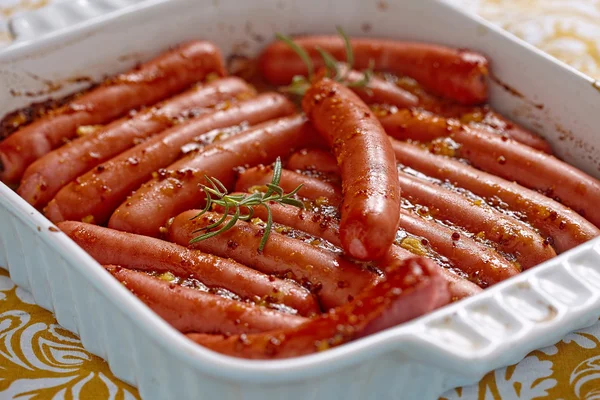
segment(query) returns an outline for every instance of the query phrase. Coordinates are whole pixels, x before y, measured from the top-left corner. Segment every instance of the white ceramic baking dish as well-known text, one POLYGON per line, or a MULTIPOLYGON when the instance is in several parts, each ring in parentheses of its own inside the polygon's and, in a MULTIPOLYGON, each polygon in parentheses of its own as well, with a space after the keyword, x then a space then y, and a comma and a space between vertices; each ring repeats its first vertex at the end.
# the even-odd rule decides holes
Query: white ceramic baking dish
MULTIPOLYGON (((157 317, 46 219, 5 186, 0 183, 0 264, 9 268, 12 280, 32 293, 37 304, 55 313, 59 324, 79 335, 86 349, 107 360, 114 374, 139 388, 144 399, 400 399, 433 399, 452 387, 477 382, 487 371, 519 361, 531 350, 556 342, 570 331, 593 324, 600 315, 600 239, 596 239, 471 298, 449 306, 411 322, 319 354, 281 361, 247 361, 219 355, 192 343, 157 317)), ((491 103, 499 110, 542 133, 552 143, 559 156, 597 177, 600 116, 596 109, 600 95, 591 80, 481 20, 437 1, 285 0, 158 0, 141 3, 52 32, 35 41, 23 39, 0 55, 0 115, 47 96, 47 81, 64 83, 62 90, 51 94, 56 97, 79 88, 70 78, 84 76, 96 79, 121 71, 166 49, 170 45, 192 38, 212 39, 227 54, 236 53, 255 54, 275 32, 298 33, 328 33, 341 24, 351 35, 382 36, 435 42, 482 51, 491 58, 494 74, 503 85, 491 81, 491 103), (33 97, 10 94, 14 91, 40 94, 33 97), (518 89, 522 97, 506 89, 506 84, 518 89)))

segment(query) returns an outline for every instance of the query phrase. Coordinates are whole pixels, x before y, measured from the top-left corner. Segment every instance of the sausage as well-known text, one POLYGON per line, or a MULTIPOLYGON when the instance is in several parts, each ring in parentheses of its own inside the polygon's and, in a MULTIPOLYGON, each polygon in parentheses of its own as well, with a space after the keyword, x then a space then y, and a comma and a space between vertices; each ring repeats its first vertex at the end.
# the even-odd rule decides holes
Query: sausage
MULTIPOLYGON (((367 69, 372 59, 375 70, 390 72, 399 75, 408 75, 436 94, 470 105, 482 103, 487 100, 487 90, 486 77, 488 73, 488 60, 480 54, 472 51, 457 49, 431 44, 367 38, 350 39, 355 59, 355 68, 360 69, 367 69)), ((259 56, 259 69, 268 82, 277 85, 289 85, 294 75, 307 75, 307 68, 300 58, 285 42, 273 42, 259 56)), ((330 53, 339 61, 346 61, 345 47, 342 38, 331 36, 306 36, 294 38, 294 42, 307 51, 316 67, 321 67, 325 63, 316 48, 320 48, 330 53)))
POLYGON ((45 210, 45 215, 54 222, 66 220, 81 220, 85 218, 87 222, 92 221, 98 224, 104 224, 119 204, 123 202, 128 195, 151 177, 152 173, 169 165, 179 158, 182 146, 193 141, 199 135, 215 129, 227 127, 245 122, 253 124, 290 114, 294 111, 294 105, 282 95, 271 93, 267 93, 234 105, 226 109, 213 112, 169 129, 130 149, 93 169, 61 189, 45 210))
MULTIPOLYGON (((413 202, 427 207, 432 217, 443 221, 447 220, 474 233, 484 234, 486 238, 496 243, 500 249, 506 253, 514 255, 522 267, 526 269, 539 264, 557 255, 549 244, 532 229, 522 222, 507 216, 492 208, 475 204, 464 196, 414 177, 403 172, 398 175, 400 183, 406 198, 413 202)), ((328 166, 332 163, 330 155, 321 154, 321 160, 314 161, 328 166), (324 160, 329 157, 329 161, 324 160)))
POLYGON ((96 88, 77 98, 59 110, 44 117, 21 129, 0 143, 0 180, 10 183, 17 183, 28 165, 40 157, 63 144, 65 140, 75 137, 78 126, 104 124, 138 107, 153 104, 174 94, 205 78, 210 73, 215 73, 221 76, 226 75, 220 50, 211 43, 203 41, 194 41, 179 46, 128 72, 108 80, 96 88))
POLYGON ((266 275, 233 261, 157 239, 118 231, 80 222, 68 221, 56 224, 59 228, 97 261, 101 264, 112 264, 131 269, 160 273, 169 272, 183 279, 196 278, 209 287, 224 288, 246 299, 284 304, 298 311, 300 315, 308 316, 320 312, 315 297, 306 290, 291 282, 266 275))
POLYGON ((475 167, 508 180, 516 182, 526 187, 539 191, 571 208, 584 217, 596 226, 600 228, 600 181, 588 175, 574 167, 552 156, 536 150, 509 139, 505 139, 481 130, 472 129, 454 133, 453 138, 461 145, 457 155, 466 159, 475 167))
MULTIPOLYGON (((507 137, 545 152, 552 153, 551 148, 547 142, 540 137, 530 132, 527 135, 523 129, 514 129, 502 130, 502 125, 497 125, 498 128, 494 128, 478 123, 466 125, 462 124, 458 119, 452 118, 446 118, 426 111, 415 109, 404 109, 390 115, 384 116, 380 119, 382 125, 388 134, 398 139, 409 139, 428 142, 436 139, 458 134, 463 131, 478 130, 487 130, 501 137, 507 137)), ((503 126, 508 127, 507 123, 503 126)))
POLYGON ((519 220, 510 217, 490 207, 477 204, 460 194, 409 175, 405 173, 400 173, 399 178, 405 197, 411 202, 427 207, 431 217, 443 221, 449 221, 491 241, 495 243, 498 249, 505 253, 513 255, 523 269, 528 269, 556 256, 555 250, 537 232, 519 220))
POLYGON ((286 164, 286 168, 290 170, 303 171, 314 171, 329 174, 339 174, 339 168, 335 159, 328 151, 314 148, 309 148, 298 151, 291 155, 286 164))
MULTIPOLYGON (((498 282, 519 273, 519 269, 515 265, 504 258, 494 250, 468 237, 437 223, 423 219, 404 210, 400 210, 399 227, 414 235, 427 239, 429 245, 439 254, 447 258, 459 269, 480 285, 487 286, 498 282)), ((330 190, 312 193, 311 199, 326 198, 330 190)), ((388 253, 380 262, 383 265, 390 262, 392 254, 388 253)), ((280 186, 286 185, 286 176, 282 175, 280 186)), ((336 187, 331 184, 323 182, 324 186, 336 187)), ((303 177, 306 181, 316 178, 303 177)), ((328 237, 334 236, 330 232, 328 237)), ((392 245, 392 252, 396 251, 392 245)), ((403 258, 401 254, 398 258, 403 258)), ((328 229, 332 229, 331 225, 328 229)))
POLYGON ((413 258, 403 262, 388 275, 385 280, 366 289, 353 301, 335 309, 335 312, 326 313, 298 327, 260 334, 240 335, 225 337, 217 337, 199 334, 187 334, 188 338, 214 351, 232 356, 254 359, 279 359, 300 356, 322 351, 397 325, 429 312, 446 304, 450 301, 447 284, 439 275, 439 269, 429 260, 421 258, 413 258))
POLYGON ((516 275, 520 272, 517 267, 492 249, 460 233, 435 222, 424 219, 403 209, 400 216, 400 227, 414 235, 425 238, 430 246, 439 254, 449 259, 455 267, 464 272, 469 278, 480 286, 485 287, 495 284, 516 275))
POLYGON ((64 185, 105 161, 132 147, 137 143, 187 119, 208 112, 210 108, 229 99, 253 97, 255 90, 240 79, 235 77, 227 77, 189 90, 154 107, 137 113, 132 117, 124 117, 90 134, 78 138, 38 159, 26 169, 18 191, 19 195, 35 207, 42 208, 49 202, 64 185))
POLYGON ((525 145, 544 152, 548 154, 552 154, 552 148, 550 144, 540 136, 511 121, 494 111, 490 110, 485 113, 484 119, 480 123, 472 122, 469 125, 475 128, 489 130, 493 132, 497 132, 525 145))
POLYGON ((432 154, 416 145, 398 141, 392 139, 392 145, 398 162, 427 175, 441 180, 445 180, 456 186, 466 189, 477 195, 482 197, 489 201, 499 200, 511 209, 525 214, 529 223, 539 230, 553 245, 558 253, 564 252, 600 235, 600 230, 584 218, 567 207, 535 191, 526 188, 517 184, 476 169, 456 160, 450 158, 432 154))
MULTIPOLYGON (((265 273, 292 278, 317 294, 323 308, 328 309, 345 303, 355 296, 369 284, 377 280, 378 276, 343 258, 330 252, 272 231, 262 253, 258 249, 264 231, 262 227, 239 219, 232 228, 213 237, 194 243, 189 247, 224 257, 228 257, 265 273)), ((186 245, 199 234, 193 232, 221 219, 221 214, 209 212, 195 219, 191 220, 200 210, 192 210, 183 213, 174 218, 169 228, 168 239, 182 245, 186 245)))
POLYGON ((309 320, 307 318, 284 313, 247 303, 234 300, 182 286, 153 277, 144 272, 130 270, 116 266, 106 266, 107 271, 123 284, 144 303, 162 318, 176 329, 184 333, 189 332, 218 333, 230 335, 235 334, 263 332, 277 329, 298 327, 309 320))
POLYGON ((342 246, 348 254, 360 260, 376 260, 386 254, 394 239, 396 233, 400 201, 400 187, 398 183, 395 158, 388 138, 380 123, 367 106, 354 93, 344 86, 327 78, 312 83, 303 98, 302 107, 315 128, 327 141, 331 147, 340 168, 342 182, 343 200, 340 210, 341 215, 340 232, 342 246))
MULTIPOLYGON (((326 240, 335 246, 341 247, 337 220, 327 216, 307 210, 303 210, 282 204, 270 204, 273 221, 275 222, 326 240)), ((445 268, 440 266, 440 274, 449 284, 449 290, 453 300, 458 300, 478 293, 482 290, 475 284, 450 271, 445 268)), ((384 272, 388 270, 389 266, 394 265, 397 261, 415 257, 412 253, 395 245, 390 248, 388 253, 378 264, 384 272)), ((255 208, 254 215, 266 221, 267 215, 265 208, 255 208)), ((489 251, 486 249, 485 254, 489 251)))
MULTIPOLYGON (((286 192, 290 192, 302 184, 302 188, 298 192, 298 196, 306 198, 315 199, 321 197, 328 202, 329 205, 338 206, 342 201, 342 194, 338 187, 335 186, 316 178, 311 178, 295 172, 283 169, 279 186, 286 192)), ((248 169, 241 173, 236 183, 235 190, 239 192, 247 192, 271 182, 273 174, 273 166, 258 166, 253 168, 248 169)))
MULTIPOLYGON (((444 153, 465 158, 475 167, 542 192, 576 211, 598 227, 600 227, 600 209, 594 206, 600 198, 600 181, 550 155, 534 149, 513 140, 478 129, 448 124, 446 134, 459 145, 456 149, 443 149, 444 153)), ((431 129, 415 129, 405 126, 401 112, 382 118, 382 124, 390 136, 403 140, 407 139, 423 141, 432 141, 431 129)), ((420 126, 440 126, 439 122, 433 123, 420 112, 420 126)), ((438 122, 444 118, 437 117, 438 122)))
POLYGON ((409 139, 424 142, 428 142, 451 135, 453 133, 463 128, 463 125, 456 119, 447 118, 424 111, 415 109, 407 109, 405 110, 399 110, 396 113, 380 118, 381 123, 388 135, 400 140, 405 140, 409 139))
POLYGON ((184 211, 200 206, 203 201, 203 193, 198 190, 198 184, 207 184, 205 176, 214 177, 221 181, 225 186, 231 189, 236 175, 235 168, 239 166, 249 166, 274 161, 277 156, 285 156, 294 149, 306 143, 315 143, 320 139, 302 115, 289 117, 266 122, 237 135, 208 146, 198 153, 194 153, 167 167, 164 177, 153 179, 139 189, 116 210, 110 219, 109 226, 116 229, 157 237, 169 218, 173 217, 184 211))
POLYGON ((478 107, 467 106, 441 99, 426 92, 415 82, 410 79, 399 79, 396 84, 419 98, 419 107, 434 114, 449 118, 459 119, 464 124, 488 130, 498 134, 507 136, 522 143, 552 155, 552 149, 549 143, 537 134, 532 132, 492 110, 486 105, 478 107))
MULTIPOLYGON (((361 98, 366 104, 384 104, 394 106, 401 108, 416 107, 419 103, 419 98, 413 94, 405 90, 394 84, 376 76, 370 76, 366 87, 358 86, 349 86, 351 90, 361 98)), ((356 70, 349 70, 347 64, 343 63, 337 63, 338 72, 343 78, 345 83, 357 83, 361 81, 365 78, 364 74, 356 70)), ((324 72, 320 71, 317 76, 326 76, 324 72)))

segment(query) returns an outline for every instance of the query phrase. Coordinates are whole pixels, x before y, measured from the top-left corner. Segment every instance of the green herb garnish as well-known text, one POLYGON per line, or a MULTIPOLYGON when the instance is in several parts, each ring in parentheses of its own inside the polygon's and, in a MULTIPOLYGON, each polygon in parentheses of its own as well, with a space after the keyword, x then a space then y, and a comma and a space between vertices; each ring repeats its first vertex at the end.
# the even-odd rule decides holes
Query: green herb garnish
MULTIPOLYGON (((337 27, 336 29, 343 40, 346 54, 346 68, 343 74, 340 70, 340 62, 331 54, 319 47, 316 48, 325 63, 325 75, 330 78, 349 87, 368 89, 368 85, 373 75, 373 60, 370 60, 369 67, 363 71, 363 78, 357 81, 352 82, 348 81, 348 75, 354 66, 355 60, 351 43, 348 37, 341 27, 337 27)), ((295 43, 291 37, 277 33, 276 38, 287 44, 302 60, 306 64, 308 72, 307 76, 297 75, 293 77, 291 84, 283 88, 283 91, 296 95, 303 95, 310 85, 314 74, 314 66, 311 57, 302 47, 295 43)))
POLYGON ((292 192, 285 194, 283 190, 279 185, 281 177, 282 166, 279 156, 274 164, 273 173, 273 177, 271 183, 266 184, 267 190, 265 193, 257 192, 250 194, 229 195, 225 186, 218 179, 209 177, 205 175, 205 178, 211 187, 204 185, 200 185, 206 195, 206 204, 203 210, 191 219, 197 218, 212 209, 213 205, 218 205, 225 208, 222 218, 216 222, 195 231, 192 233, 207 232, 190 240, 189 245, 215 236, 232 228, 238 220, 247 221, 253 217, 254 213, 254 207, 259 206, 263 206, 267 211, 268 216, 263 236, 260 243, 258 250, 262 251, 268 239, 273 224, 272 215, 269 204, 271 202, 291 205, 300 208, 304 208, 304 204, 299 200, 292 197, 301 189, 302 184, 295 188, 292 192), (209 230, 219 227, 228 218, 230 209, 236 209, 228 223, 219 229, 214 231, 209 230), (241 211, 242 206, 247 209, 247 214, 241 211))

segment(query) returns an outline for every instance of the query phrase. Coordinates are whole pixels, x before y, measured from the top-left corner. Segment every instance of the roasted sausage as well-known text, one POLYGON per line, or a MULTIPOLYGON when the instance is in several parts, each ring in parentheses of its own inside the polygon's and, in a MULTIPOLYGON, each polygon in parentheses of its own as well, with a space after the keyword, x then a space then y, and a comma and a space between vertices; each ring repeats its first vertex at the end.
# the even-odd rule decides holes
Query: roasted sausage
POLYGON ((306 316, 320 312, 315 298, 305 289, 292 282, 266 275, 231 260, 204 253, 161 240, 123 232, 75 221, 65 221, 56 225, 100 264, 112 264, 131 269, 160 273, 169 272, 182 279, 193 278, 197 279, 207 286, 226 289, 244 298, 263 302, 284 304, 298 311, 299 314, 306 316))
POLYGON ((286 164, 286 168, 290 170, 313 171, 329 174, 339 174, 339 168, 335 159, 328 151, 314 148, 309 148, 298 151, 291 155, 286 164))
POLYGON ((142 141, 189 118, 207 113, 213 107, 227 100, 253 97, 255 91, 241 79, 234 77, 227 77, 189 90, 156 106, 137 113, 132 117, 125 117, 82 137, 76 139, 38 159, 26 169, 18 191, 19 195, 35 207, 42 208, 53 198, 62 187, 84 173, 142 141))
POLYGON ((536 150, 512 140, 503 138, 480 130, 473 129, 468 131, 457 131, 452 137, 461 145, 456 155, 467 159, 475 167, 508 180, 516 182, 526 187, 539 191, 571 208, 595 225, 600 228, 600 181, 570 165, 552 156, 536 150))
POLYGON ((217 352, 233 356, 254 359, 273 359, 294 357, 322 351, 397 325, 429 312, 446 304, 450 301, 447 284, 439 275, 439 270, 430 260, 422 258, 412 258, 401 263, 386 276, 385 280, 369 287, 358 295, 353 301, 295 328, 261 334, 225 337, 216 337, 198 334, 187 334, 190 339, 217 352))
POLYGON ((174 94, 205 78, 210 72, 223 76, 225 72, 221 53, 212 43, 201 41, 192 41, 167 52, 129 72, 108 80, 96 88, 75 99, 64 107, 43 117, 18 131, 0 143, 0 180, 11 183, 17 183, 28 165, 75 136, 78 126, 104 124, 138 107, 153 104, 174 94))
POLYGON ((234 334, 262 332, 277 329, 296 327, 308 321, 306 318, 290 314, 283 313, 263 307, 230 299, 198 290, 182 286, 150 276, 146 273, 130 270, 116 266, 104 267, 143 302, 161 317, 175 328, 184 333, 191 332, 234 334))
POLYGON ((151 177, 152 173, 171 164, 179 158, 182 146, 192 141, 199 135, 215 129, 227 127, 245 122, 253 124, 290 114, 296 109, 286 98, 278 94, 267 93, 234 105, 226 109, 213 112, 167 130, 160 134, 98 166, 61 189, 45 210, 45 215, 54 222, 65 220, 90 220, 98 224, 104 224, 113 212, 125 199, 130 193, 151 177))
MULTIPOLYGON (((430 44, 380 39, 356 38, 350 40, 355 58, 355 67, 359 69, 367 69, 372 59, 376 70, 385 71, 400 75, 407 75, 412 77, 432 92, 465 104, 478 104, 487 101, 487 90, 486 77, 488 73, 488 60, 483 56, 476 52, 430 44)), ((285 42, 274 42, 263 51, 259 59, 259 69, 267 80, 272 84, 281 85, 289 84, 295 75, 307 75, 308 69, 301 59, 285 42)), ((315 66, 320 67, 325 64, 316 48, 320 48, 330 53, 339 61, 346 61, 344 41, 339 37, 329 36, 306 36, 294 38, 294 42, 306 50, 310 55, 315 66)))
POLYGON ((466 125, 461 123, 460 120, 453 118, 448 118, 425 111, 416 109, 402 109, 393 114, 383 116, 379 119, 386 131, 392 136, 398 139, 409 139, 423 141, 430 141, 448 136, 458 135, 462 132, 473 130, 484 130, 491 131, 495 135, 504 138, 508 137, 547 153, 551 153, 551 149, 548 143, 540 137, 532 133, 516 129, 507 130, 495 129, 480 123, 475 124, 471 123, 466 125))
MULTIPOLYGON (((354 297, 369 284, 377 280, 377 275, 333 253, 272 231, 262 252, 258 248, 264 231, 262 227, 239 219, 232 228, 214 237, 199 241, 189 247, 224 257, 228 257, 263 272, 284 277, 288 276, 301 283, 317 295, 325 310, 345 303, 354 297)), ((192 210, 183 213, 174 218, 169 228, 168 239, 176 243, 186 245, 199 234, 193 232, 221 219, 221 214, 209 212, 195 219, 191 219, 198 214, 199 210, 192 210)))
POLYGON ((427 175, 450 183, 467 190, 492 202, 498 199, 512 210, 524 213, 529 223, 539 230, 553 245, 559 254, 600 235, 600 230, 584 218, 567 207, 535 191, 526 188, 515 183, 476 169, 456 160, 450 158, 432 154, 428 151, 413 144, 392 140, 392 145, 398 162, 427 175))
MULTIPOLYGON (((341 247, 337 220, 325 215, 313 212, 309 210, 302 210, 291 206, 279 204, 271 204, 270 207, 272 214, 273 221, 307 233, 313 236, 321 238, 336 246, 341 247)), ((475 284, 450 271, 445 268, 440 266, 440 275, 449 283, 449 290, 453 300, 458 300, 478 293, 482 290, 475 284)), ((378 266, 385 272, 389 266, 394 265, 398 261, 413 257, 415 255, 404 249, 394 245, 383 259, 378 262, 378 266)), ((255 208, 255 215, 266 221, 267 215, 265 208, 255 208)), ((493 264, 499 256, 487 249, 482 253, 486 255, 492 253, 487 259, 491 259, 493 264)), ((501 260, 497 265, 508 265, 501 260)), ((475 262, 482 259, 479 257, 475 257, 475 262)), ((446 237, 450 237, 452 233, 446 233, 446 237)), ((464 241, 460 246, 464 246, 464 241)))
POLYGON ((497 248, 507 254, 513 255, 523 269, 528 269, 556 256, 555 250, 537 232, 519 220, 510 217, 484 204, 478 204, 460 194, 404 173, 400 173, 399 178, 405 197, 412 202, 427 207, 430 216, 442 221, 448 221, 493 242, 497 248))
MULTIPOLYGON (((411 93, 390 82, 376 76, 370 76, 365 85, 357 85, 365 79, 365 74, 355 70, 349 70, 347 64, 343 63, 338 63, 338 73, 345 84, 350 83, 350 89, 360 97, 366 104, 383 104, 393 106, 400 108, 416 107, 419 103, 419 98, 411 93)), ((323 77, 327 75, 323 71, 319 71, 318 76, 323 77)))
POLYGON ((201 151, 190 155, 169 166, 161 178, 154 179, 140 188, 115 211, 109 222, 109 226, 116 229, 152 236, 159 236, 160 228, 165 225, 168 219, 184 211, 203 205, 204 193, 198 189, 198 184, 207 184, 205 176, 218 178, 227 188, 232 189, 236 173, 235 168, 239 166, 250 166, 274 161, 277 156, 285 156, 303 144, 310 143, 314 144, 320 139, 303 116, 299 115, 266 122, 240 134, 207 146, 201 151))
POLYGON ((332 80, 324 78, 312 84, 303 97, 302 107, 315 128, 327 141, 331 147, 340 168, 342 182, 343 200, 341 207, 340 235, 343 248, 351 256, 361 260, 377 260, 387 253, 394 239, 397 225, 400 202, 400 187, 398 183, 395 158, 388 138, 380 123, 367 106, 354 93, 344 86, 332 80))
MULTIPOLYGON (((494 284, 519 273, 519 268, 514 264, 503 257, 494 250, 470 238, 440 224, 419 217, 405 210, 401 210, 399 221, 399 227, 414 235, 425 238, 434 251, 447 258, 458 268, 479 284, 483 286, 494 284)), ((324 182, 322 186, 329 186, 331 189, 311 193, 311 199, 322 198, 327 200, 327 194, 334 189, 335 185, 324 182)), ((389 253, 379 262, 383 265, 389 263, 391 254, 389 253)), ((286 185, 286 176, 282 175, 280 186, 286 185)), ((328 236, 330 239, 332 226, 328 226, 328 236)), ((305 181, 314 180, 316 178, 303 177, 305 181)))

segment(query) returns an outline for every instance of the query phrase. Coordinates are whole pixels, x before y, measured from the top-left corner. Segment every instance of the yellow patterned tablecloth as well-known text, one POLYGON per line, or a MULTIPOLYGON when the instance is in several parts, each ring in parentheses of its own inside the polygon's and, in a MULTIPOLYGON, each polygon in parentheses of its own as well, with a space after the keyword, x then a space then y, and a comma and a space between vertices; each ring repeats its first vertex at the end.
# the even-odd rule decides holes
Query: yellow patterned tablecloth
MULTIPOLYGON (((5 271, 0 270, 0 399, 16 398, 41 400, 60 399, 131 399, 139 397, 135 389, 121 382, 112 375, 104 361, 86 352, 77 338, 57 325, 52 314, 34 305, 31 296, 15 286, 5 271)), ((491 372, 478 385, 449 391, 442 398, 447 400, 578 399, 592 400, 600 398, 600 324, 569 335, 556 345, 535 351, 517 365, 491 372)), ((600 0, 449 0, 498 24, 511 32, 594 77, 600 80, 600 0)), ((28 8, 42 7, 53 0, 0 0, 0 45, 8 43, 9 37, 3 20, 12 14, 28 8)))

